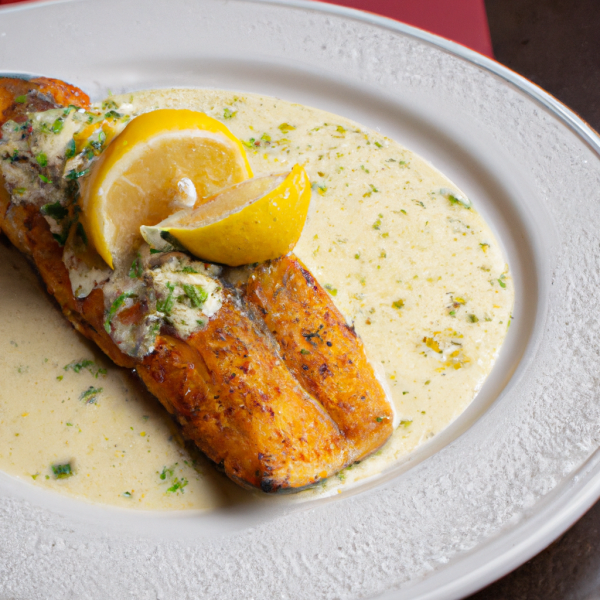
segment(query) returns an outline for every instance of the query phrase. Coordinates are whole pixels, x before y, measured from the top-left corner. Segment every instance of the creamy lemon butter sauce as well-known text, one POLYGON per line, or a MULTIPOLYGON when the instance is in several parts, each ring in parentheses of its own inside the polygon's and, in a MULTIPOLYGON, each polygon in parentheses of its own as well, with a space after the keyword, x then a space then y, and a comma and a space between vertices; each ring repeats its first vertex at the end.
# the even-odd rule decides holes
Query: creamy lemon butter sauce
MULTIPOLYGON (((156 108, 189 108, 202 111, 226 124, 245 144, 254 175, 288 170, 296 163, 303 163, 313 183, 312 211, 295 251, 359 332, 371 360, 385 376, 398 416, 398 425, 391 440, 375 455, 317 486, 319 492, 330 492, 381 471, 444 429, 467 407, 491 369, 508 328, 514 297, 512 279, 498 241, 467 198, 444 176, 413 153, 388 138, 330 113, 267 97, 206 90, 167 90, 112 97, 117 110, 132 115, 156 108)), ((95 347, 77 334, 45 296, 23 257, 7 246, 0 245, 0 302, 4 317, 0 322, 0 470, 61 493, 102 503, 141 509, 213 508, 234 500, 239 491, 200 456, 186 449, 165 410, 137 384, 132 375, 112 365, 95 347)))

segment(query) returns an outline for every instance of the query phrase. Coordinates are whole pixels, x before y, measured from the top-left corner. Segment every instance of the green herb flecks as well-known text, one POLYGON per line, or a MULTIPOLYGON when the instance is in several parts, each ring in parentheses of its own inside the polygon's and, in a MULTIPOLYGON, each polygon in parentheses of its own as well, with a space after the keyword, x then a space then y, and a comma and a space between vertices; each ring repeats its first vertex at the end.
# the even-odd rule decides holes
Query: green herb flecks
POLYGON ((326 290, 331 294, 329 295, 336 296, 337 294, 337 289, 333 287, 333 286, 329 284, 325 284, 324 286, 326 290))
POLYGON ((136 296, 136 294, 128 292, 122 294, 112 303, 107 315, 104 325, 106 332, 110 334, 111 332, 111 323, 112 319, 119 309, 122 306, 126 299, 131 298, 136 296))
POLYGON ((445 188, 440 189, 440 194, 446 198, 447 198, 451 205, 459 205, 467 209, 471 209, 471 201, 467 198, 460 195, 452 190, 445 188))
POLYGON ((76 180, 89 174, 91 168, 87 168, 80 171, 72 170, 69 171, 65 177, 66 179, 71 181, 76 180))
POLYGON ((79 107, 78 107, 74 105, 70 105, 62 111, 64 116, 68 116, 71 112, 79 110, 79 107))
POLYGON ((90 149, 92 150, 91 156, 87 155, 89 159, 93 158, 95 154, 101 152, 102 147, 106 140, 106 133, 101 129, 98 134, 98 140, 91 140, 89 143, 90 149))
POLYGON ((364 194, 363 193, 363 197, 369 197, 374 193, 379 193, 379 191, 373 184, 369 184, 370 189, 364 194))
POLYGON ((36 161, 40 167, 46 167, 48 163, 47 156, 45 153, 41 153, 36 156, 36 161))
POLYGON ((403 299, 398 299, 392 303, 392 307, 399 310, 403 308, 405 303, 403 299))
POLYGON ((74 157, 76 153, 76 145, 74 139, 71 139, 68 143, 65 152, 65 158, 68 159, 74 157))
POLYGON ((208 297, 208 293, 203 287, 199 285, 183 284, 183 288, 185 293, 190 300, 193 308, 201 308, 207 299, 208 297))
POLYGON ((44 183, 51 183, 51 181, 49 178, 42 174, 38 174, 39 179, 44 183))
POLYGON ((103 392, 103 388, 96 388, 91 385, 88 389, 81 393, 79 399, 87 404, 91 404, 96 403, 97 397, 99 394, 103 392))
POLYGON ((59 118, 55 120, 50 129, 51 129, 52 133, 57 134, 61 132, 64 126, 64 120, 61 118, 59 118))
POLYGON ((64 479, 70 477, 74 474, 70 463, 52 465, 51 468, 55 479, 64 479))
POLYGON ((164 313, 166 315, 170 314, 174 304, 174 300, 173 295, 175 289, 175 285, 167 281, 166 286, 169 291, 168 295, 165 299, 161 301, 157 301, 157 311, 164 313))
POLYGON ((167 467, 165 466, 162 471, 159 475, 160 479, 164 481, 165 479, 166 481, 167 477, 171 477, 173 476, 175 467, 177 463, 171 467, 167 467))
POLYGON ((469 322, 473 323, 477 323, 479 320, 479 318, 474 314, 469 314, 468 316, 469 322))
POLYGON ((129 271, 129 277, 133 279, 142 277, 143 272, 143 268, 140 253, 138 253, 132 264, 129 271))
POLYGON ((80 373, 83 369, 87 369, 96 379, 100 375, 106 375, 108 371, 104 368, 98 367, 94 361, 89 359, 83 359, 79 361, 73 361, 62 368, 66 371, 72 370, 76 373, 80 373))
POLYGON ((42 206, 41 211, 42 215, 51 217, 57 221, 60 221, 65 218, 68 214, 68 209, 63 206, 58 202, 46 204, 42 206))
POLYGON ((311 188, 316 191, 321 195, 325 194, 328 188, 327 187, 324 183, 320 183, 314 182, 311 184, 311 188))
POLYGON ((190 266, 185 266, 181 271, 182 273, 193 274, 198 274, 199 272, 192 267, 190 266))
POLYGON ((225 119, 229 119, 234 118, 238 111, 233 111, 229 108, 227 106, 224 110, 223 118, 225 119))
POLYGON ((26 95, 22 95, 17 97, 13 100, 17 103, 23 104, 27 101, 27 97, 26 95))
POLYGON ((184 489, 188 484, 188 480, 184 478, 178 479, 180 478, 175 478, 172 485, 167 489, 166 493, 184 493, 184 489))

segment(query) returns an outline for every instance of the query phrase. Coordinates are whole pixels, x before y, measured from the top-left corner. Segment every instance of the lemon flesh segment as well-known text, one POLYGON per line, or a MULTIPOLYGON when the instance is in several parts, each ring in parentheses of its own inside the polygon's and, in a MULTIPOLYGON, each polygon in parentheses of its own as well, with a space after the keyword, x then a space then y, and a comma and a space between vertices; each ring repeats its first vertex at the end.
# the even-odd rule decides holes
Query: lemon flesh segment
POLYGON ((155 225, 177 210, 178 182, 186 178, 192 182, 199 199, 210 197, 220 190, 253 176, 242 144, 223 124, 202 113, 189 110, 163 109, 143 114, 133 119, 108 147, 95 164, 89 177, 83 182, 81 190, 83 223, 89 238, 103 259, 113 268, 120 257, 125 256, 141 242, 140 225, 155 225))
POLYGON ((311 194, 310 181, 303 167, 297 164, 289 173, 267 175, 242 182, 220 193, 197 208, 179 211, 154 227, 144 227, 142 233, 150 245, 159 246, 164 238, 178 243, 196 256, 206 261, 236 266, 269 260, 289 253, 299 239, 307 217, 311 194))

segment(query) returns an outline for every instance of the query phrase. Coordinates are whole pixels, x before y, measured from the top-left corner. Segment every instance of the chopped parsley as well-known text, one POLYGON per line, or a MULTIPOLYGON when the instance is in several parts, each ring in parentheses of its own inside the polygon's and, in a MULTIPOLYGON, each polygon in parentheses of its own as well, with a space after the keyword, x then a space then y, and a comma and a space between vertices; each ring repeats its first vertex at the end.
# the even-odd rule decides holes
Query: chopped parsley
POLYGON ((392 307, 399 310, 400 308, 401 310, 404 306, 404 300, 400 299, 398 299, 398 300, 392 303, 392 307))
POLYGON ((62 464, 52 465, 51 468, 55 479, 62 479, 70 477, 74 474, 71 467, 71 463, 62 464))
POLYGON ((65 177, 68 180, 76 180, 89 174, 91 168, 87 168, 81 171, 77 171, 73 169, 69 171, 65 177))
POLYGON ((36 156, 36 161, 40 167, 46 167, 48 163, 47 156, 46 154, 42 152, 36 156))
POLYGON ((46 204, 42 206, 41 211, 42 215, 51 217, 57 221, 64 219, 68 214, 68 210, 58 202, 46 204))
POLYGON ((173 295, 175 289, 175 285, 167 281, 166 287, 169 289, 169 293, 166 299, 162 301, 157 301, 157 311, 161 312, 167 315, 169 315, 172 309, 174 304, 174 300, 173 295))
POLYGON ((171 467, 167 467, 165 466, 162 471, 159 475, 160 479, 164 481, 167 477, 171 477, 173 476, 175 467, 177 463, 171 467))
POLYGON ((89 359, 83 359, 79 361, 73 361, 62 368, 66 371, 71 370, 76 373, 80 373, 83 369, 87 369, 96 379, 100 375, 106 375, 108 371, 104 368, 96 366, 95 362, 89 359))
POLYGON ((186 266, 180 271, 183 273, 194 274, 198 274, 199 272, 192 267, 190 266, 186 266))
POLYGON ((137 253, 137 257, 133 261, 129 271, 129 277, 133 279, 134 278, 139 278, 142 276, 143 272, 141 257, 139 253, 137 253))
POLYGON ((96 388, 91 386, 80 395, 79 399, 87 404, 96 403, 96 399, 99 394, 103 392, 103 388, 96 388))
POLYGON ((61 118, 57 118, 54 122, 51 127, 51 129, 52 133, 57 134, 61 132, 64 126, 64 120, 61 118))
POLYGON ((123 293, 113 302, 108 312, 107 317, 104 324, 104 327, 107 333, 111 334, 111 323, 112 319, 119 309, 123 304, 126 299, 131 298, 137 295, 133 293, 123 293))
POLYGON ((226 119, 230 119, 234 117, 237 113, 239 111, 233 111, 227 107, 224 110, 223 118, 226 119))
POLYGON ((76 153, 76 145, 74 139, 72 139, 68 142, 65 153, 65 158, 68 159, 74 157, 76 153))
POLYGON ((85 231, 81 222, 78 222, 76 226, 76 233, 78 234, 80 238, 87 247, 88 244, 88 240, 85 231))
POLYGON ((166 493, 172 493, 179 492, 183 493, 185 488, 188 484, 187 479, 183 478, 180 479, 176 477, 173 481, 173 485, 167 489, 166 493))
POLYGON ((325 284, 324 286, 327 291, 333 296, 336 296, 337 294, 337 289, 333 287, 333 286, 329 284, 325 284))
POLYGON ((369 184, 370 189, 364 194, 363 193, 363 197, 369 197, 373 194, 371 193, 379 193, 379 191, 373 184, 369 184))
POLYGON ((51 183, 51 181, 49 178, 42 174, 38 174, 39 179, 44 183, 51 183))
POLYGON ((17 103, 23 104, 27 101, 27 97, 26 95, 22 95, 17 97, 13 100, 17 103))
POLYGON ((123 115, 114 110, 110 110, 104 115, 106 119, 112 118, 115 119, 119 119, 123 117, 123 115))
POLYGON ((193 308, 201 308, 208 297, 208 294, 202 286, 196 285, 187 284, 183 284, 183 288, 185 293, 190 300, 193 308))

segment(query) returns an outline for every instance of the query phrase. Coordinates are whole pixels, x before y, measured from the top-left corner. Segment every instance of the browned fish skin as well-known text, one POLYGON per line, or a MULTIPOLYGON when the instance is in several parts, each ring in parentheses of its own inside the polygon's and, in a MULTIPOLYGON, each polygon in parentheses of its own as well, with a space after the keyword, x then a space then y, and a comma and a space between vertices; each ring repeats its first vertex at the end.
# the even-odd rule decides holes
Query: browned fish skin
POLYGON ((138 372, 149 389, 178 416, 186 434, 216 463, 222 463, 227 474, 234 478, 267 491, 304 486, 335 473, 347 464, 345 442, 331 418, 299 385, 279 358, 257 332, 251 321, 227 293, 224 304, 205 329, 194 334, 184 342, 170 336, 161 336, 155 352, 146 357, 138 368, 138 372))
MULTIPOLYGON (((348 393, 333 403, 327 397, 331 387, 326 375, 322 382, 296 379, 286 364, 294 365, 293 361, 283 361, 260 330, 265 324, 257 324, 227 289, 223 305, 205 328, 184 341, 172 336, 165 328, 157 338, 155 350, 141 360, 123 353, 104 329, 105 305, 103 289, 97 288, 85 299, 74 298, 67 270, 62 261, 62 253, 38 207, 30 204, 12 204, 0 175, 0 228, 18 248, 32 259, 47 287, 76 329, 93 341, 118 365, 136 369, 148 388, 181 423, 185 433, 214 461, 223 465, 226 474, 239 483, 257 487, 268 492, 301 488, 331 475, 379 446, 391 432, 389 408, 377 411, 377 396, 373 390, 372 373, 366 359, 358 361, 353 374, 366 366, 365 383, 371 387, 365 406, 354 406, 348 393), (374 422, 351 424, 352 419, 369 419, 376 414, 374 422), (369 445, 363 438, 370 430, 375 441, 369 445)), ((0 79, 0 123, 11 117, 23 122, 27 110, 37 110, 36 106, 14 101, 15 94, 24 95, 30 88, 20 80, 0 79)), ((57 102, 53 106, 74 102, 72 96, 86 106, 86 94, 53 79, 36 89, 57 102)), ((340 335, 355 340, 347 346, 355 353, 363 350, 353 331, 346 326, 338 313, 329 311, 334 318, 326 323, 341 323, 345 329, 340 335)), ((116 317, 128 323, 142 317, 144 310, 136 306, 116 317)), ((312 295, 320 303, 311 308, 320 311, 331 304, 326 296, 312 295)), ((343 367, 343 361, 325 362, 325 351, 320 362, 335 371, 343 367)), ((338 338, 329 328, 326 341, 338 338)), ((313 338, 304 338, 311 350, 313 338)), ((292 325, 285 320, 283 329, 288 330, 292 325)))
POLYGON ((0 82, 0 119, 2 123, 11 120, 18 122, 26 121, 26 111, 32 112, 42 111, 71 104, 83 108, 89 108, 89 96, 77 88, 59 80, 42 77, 27 80, 19 78, 2 78, 0 82))
POLYGON ((247 287, 247 300, 259 309, 267 325, 281 347, 282 358, 303 387, 322 403, 350 444, 349 457, 354 462, 378 449, 392 434, 393 413, 384 391, 366 357, 362 343, 352 327, 348 326, 328 295, 296 257, 289 255, 258 266, 251 275, 247 287))

